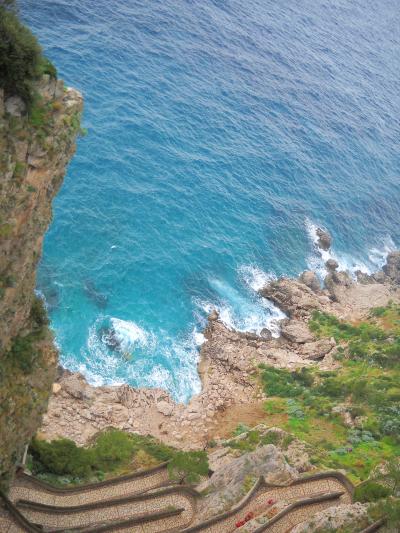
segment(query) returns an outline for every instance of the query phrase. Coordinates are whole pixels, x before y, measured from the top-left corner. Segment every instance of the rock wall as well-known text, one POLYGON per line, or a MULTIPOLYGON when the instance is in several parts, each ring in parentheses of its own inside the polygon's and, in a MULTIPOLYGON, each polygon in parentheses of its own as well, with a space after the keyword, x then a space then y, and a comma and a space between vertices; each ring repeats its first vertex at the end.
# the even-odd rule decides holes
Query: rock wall
POLYGON ((57 355, 52 338, 45 324, 45 319, 34 294, 37 265, 41 255, 43 238, 52 217, 51 203, 62 182, 66 167, 75 150, 75 141, 80 129, 79 121, 82 108, 82 96, 74 89, 65 89, 62 80, 55 80, 46 75, 37 84, 38 97, 29 115, 22 101, 17 96, 5 98, 0 90, 0 486, 6 486, 16 464, 21 458, 25 445, 40 425, 41 417, 46 407, 57 364, 57 355))

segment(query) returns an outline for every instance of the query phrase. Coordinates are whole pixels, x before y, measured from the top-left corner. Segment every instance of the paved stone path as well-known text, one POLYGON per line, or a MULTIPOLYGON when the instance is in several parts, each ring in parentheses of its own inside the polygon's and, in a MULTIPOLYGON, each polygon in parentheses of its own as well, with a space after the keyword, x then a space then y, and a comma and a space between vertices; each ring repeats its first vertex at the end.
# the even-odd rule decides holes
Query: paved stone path
MULTIPOLYGON (((308 481, 307 479, 303 482, 286 487, 268 488, 261 488, 245 506, 241 510, 226 518, 224 518, 212 525, 205 525, 195 531, 200 531, 210 533, 229 533, 237 530, 235 525, 238 521, 243 519, 248 512, 253 512, 256 516, 264 514, 270 506, 267 502, 271 499, 275 501, 284 501, 290 503, 297 500, 334 492, 345 492, 340 499, 340 503, 352 503, 351 495, 346 486, 334 477, 326 477, 328 478, 308 481)), ((188 533, 193 529, 188 528, 188 533)), ((339 504, 336 500, 336 505, 339 504)))
POLYGON ((9 497, 12 502, 22 499, 49 505, 64 506, 71 506, 82 505, 137 494, 153 489, 169 482, 167 467, 165 467, 155 470, 146 471, 140 476, 125 476, 119 479, 109 481, 105 483, 96 483, 82 487, 78 487, 71 489, 53 489, 40 483, 30 476, 24 475, 17 476, 10 490, 9 497))
POLYGON ((171 509, 184 509, 176 518, 176 526, 182 528, 190 525, 194 517, 195 503, 194 498, 183 490, 173 488, 169 488, 155 493, 128 497, 123 500, 103 501, 100 506, 96 504, 83 507, 55 507, 47 506, 43 507, 32 503, 16 502, 17 508, 30 522, 40 524, 50 529, 63 528, 67 524, 69 528, 80 528, 98 524, 106 524, 134 518, 171 509))
MULTIPOLYGON (((267 532, 270 533, 287 533, 295 526, 304 521, 309 519, 314 514, 332 506, 338 505, 341 503, 349 503, 342 500, 332 499, 334 500, 328 500, 324 502, 309 504, 296 509, 294 509, 284 516, 278 521, 271 525, 266 524, 263 528, 259 528, 255 533, 267 532)), ((241 532, 239 528, 238 532, 241 532)))
MULTIPOLYGON (((107 526, 107 531, 136 533, 187 532, 198 531, 210 533, 230 533, 242 530, 235 525, 250 511, 264 520, 266 524, 258 526, 257 532, 287 533, 296 525, 322 509, 342 503, 351 503, 351 488, 334 476, 328 474, 318 479, 305 479, 287 487, 261 487, 244 507, 230 516, 222 517, 213 524, 200 524, 201 517, 196 516, 196 495, 182 487, 160 487, 167 479, 167 469, 160 469, 133 479, 123 478, 108 485, 99 484, 70 491, 53 491, 47 487, 42 491, 37 483, 23 476, 15 484, 12 491, 12 497, 18 509, 31 523, 43 524, 45 531, 55 530, 64 531, 68 528, 83 528, 82 531, 92 531, 94 527, 107 526), (292 503, 304 500, 302 506, 290 510, 273 523, 269 524, 268 511, 272 508, 268 502, 271 498, 275 502, 284 502, 280 509, 289 507, 292 503), (343 493, 339 498, 316 502, 308 502, 307 498, 343 493), (179 510, 173 516, 161 517, 151 520, 152 514, 173 509, 179 510), (126 522, 136 518, 142 518, 141 523, 134 524, 126 522), (15 501, 20 498, 29 499, 33 504, 15 501), (71 507, 71 500, 76 507, 71 507), (48 504, 43 506, 36 504, 48 504)), ((17 533, 25 531, 8 512, 0 509, 0 533, 17 533)))

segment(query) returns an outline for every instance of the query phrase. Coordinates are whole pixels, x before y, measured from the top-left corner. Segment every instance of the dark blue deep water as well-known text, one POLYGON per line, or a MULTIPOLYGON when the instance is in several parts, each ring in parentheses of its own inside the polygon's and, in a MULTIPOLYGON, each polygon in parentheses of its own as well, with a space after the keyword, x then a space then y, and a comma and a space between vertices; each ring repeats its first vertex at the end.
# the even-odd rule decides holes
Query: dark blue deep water
POLYGON ((206 312, 216 306, 229 326, 257 332, 266 325, 272 327, 278 311, 257 298, 255 290, 271 275, 296 274, 309 266, 323 270, 312 241, 316 223, 328 227, 335 239, 333 254, 349 271, 377 269, 387 251, 400 243, 400 8, 398 0, 113 0, 20 0, 21 11, 67 84, 82 90, 85 100, 84 124, 89 134, 79 141, 78 150, 54 205, 54 220, 47 235, 38 284, 48 303, 64 366, 83 372, 92 383, 121 383, 166 387, 177 399, 187 401, 200 387, 196 366, 206 312))

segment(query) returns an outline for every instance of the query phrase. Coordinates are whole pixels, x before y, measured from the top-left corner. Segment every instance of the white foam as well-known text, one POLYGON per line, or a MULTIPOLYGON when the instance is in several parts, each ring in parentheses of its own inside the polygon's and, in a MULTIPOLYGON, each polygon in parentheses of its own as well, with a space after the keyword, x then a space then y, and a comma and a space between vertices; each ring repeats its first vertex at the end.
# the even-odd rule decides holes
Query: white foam
POLYGON ((374 247, 369 250, 368 257, 369 261, 377 270, 382 269, 386 262, 387 255, 391 252, 396 250, 396 246, 393 240, 389 234, 382 240, 382 248, 378 248, 374 247))
POLYGON ((367 258, 362 258, 356 257, 344 252, 338 252, 333 248, 326 251, 318 248, 318 237, 316 232, 318 227, 324 228, 306 217, 305 224, 312 246, 312 251, 307 259, 307 265, 309 269, 315 271, 320 278, 324 279, 327 273, 325 264, 328 259, 333 259, 339 264, 339 270, 345 271, 354 278, 357 270, 370 275, 374 271, 381 269, 385 262, 388 253, 396 249, 395 243, 389 235, 384 238, 381 248, 373 247, 367 253, 367 258))
POLYGON ((263 288, 272 280, 276 279, 276 275, 272 273, 268 273, 264 271, 255 264, 250 264, 239 267, 238 271, 239 275, 243 280, 246 285, 256 292, 263 288))
POLYGON ((262 298, 258 295, 257 290, 263 286, 272 279, 271 275, 267 274, 257 267, 253 265, 251 266, 243 266, 238 269, 239 275, 245 283, 243 294, 223 280, 216 278, 210 278, 209 283, 218 296, 214 302, 197 299, 194 300, 195 305, 202 310, 204 314, 209 315, 213 309, 217 311, 220 319, 229 329, 244 332, 251 332, 259 334, 264 328, 268 328, 275 338, 280 335, 279 321, 285 317, 284 313, 281 311, 270 302, 262 298))
POLYGON ((148 345, 150 338, 150 334, 133 321, 128 321, 117 318, 111 318, 110 321, 114 330, 116 339, 120 343, 122 350, 127 352, 133 350, 138 346, 145 347, 148 345))
POLYGON ((202 332, 197 331, 197 329, 194 329, 193 332, 193 336, 195 344, 200 347, 200 346, 206 342, 206 340, 207 340, 202 332))

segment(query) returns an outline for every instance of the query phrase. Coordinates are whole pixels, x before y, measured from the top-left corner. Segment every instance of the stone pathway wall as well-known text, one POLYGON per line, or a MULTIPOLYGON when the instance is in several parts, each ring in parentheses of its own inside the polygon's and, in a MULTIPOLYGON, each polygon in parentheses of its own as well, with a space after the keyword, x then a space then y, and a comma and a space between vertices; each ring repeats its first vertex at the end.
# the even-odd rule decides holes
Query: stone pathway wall
POLYGON ((183 509, 182 513, 176 518, 181 527, 191 523, 194 513, 194 500, 183 491, 179 492, 175 490, 171 491, 153 495, 129 498, 124 501, 116 500, 112 504, 104 502, 101 506, 92 505, 87 508, 77 509, 66 508, 62 513, 59 508, 49 509, 31 506, 17 502, 17 508, 30 522, 40 524, 48 528, 64 528, 67 524, 68 528, 86 527, 91 525, 111 523, 130 519, 162 511, 173 508, 178 509, 183 509))
POLYGON ((94 484, 84 487, 71 490, 46 490, 35 480, 25 475, 21 476, 17 476, 10 490, 9 497, 12 502, 22 499, 49 505, 62 506, 74 506, 87 504, 141 493, 158 487, 168 482, 169 478, 167 468, 165 467, 159 470, 143 472, 142 476, 129 478, 123 477, 118 483, 102 484, 94 484))

